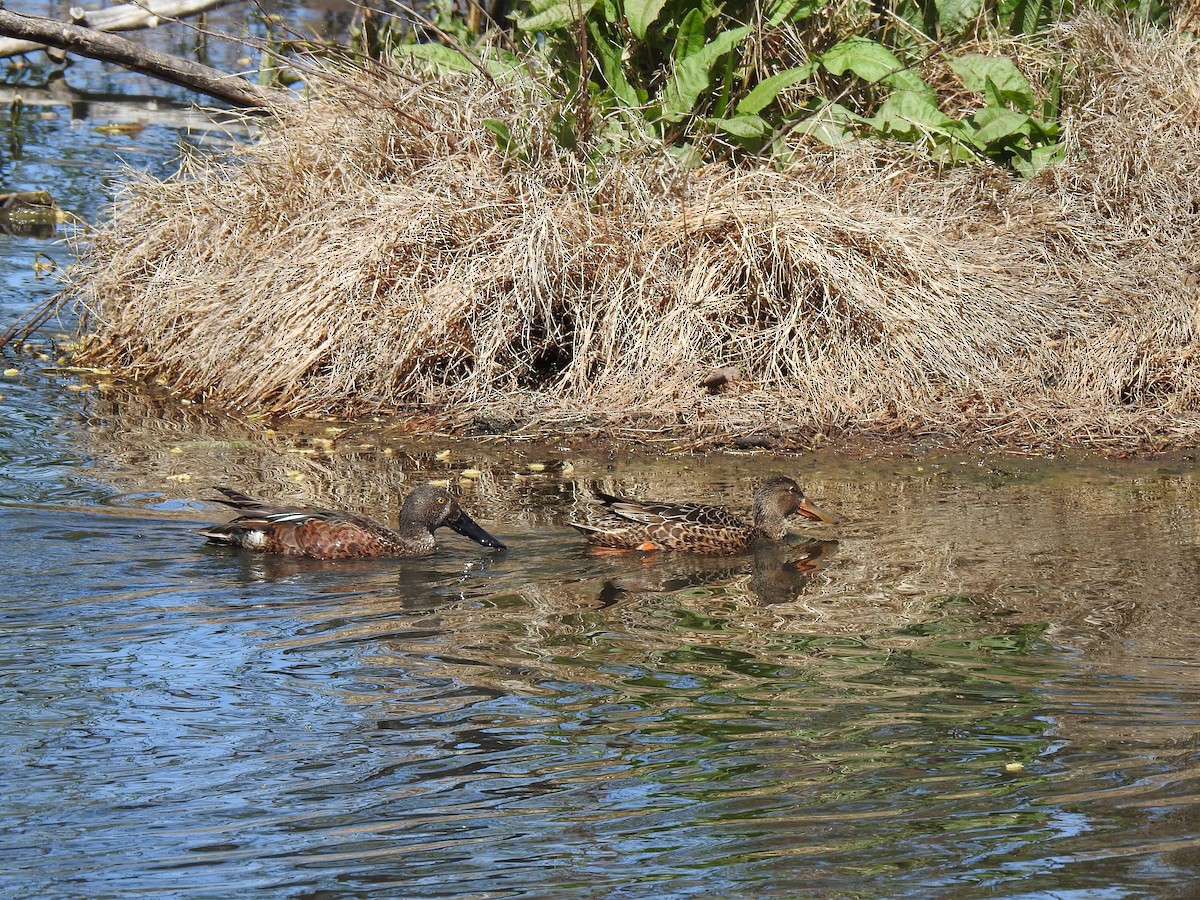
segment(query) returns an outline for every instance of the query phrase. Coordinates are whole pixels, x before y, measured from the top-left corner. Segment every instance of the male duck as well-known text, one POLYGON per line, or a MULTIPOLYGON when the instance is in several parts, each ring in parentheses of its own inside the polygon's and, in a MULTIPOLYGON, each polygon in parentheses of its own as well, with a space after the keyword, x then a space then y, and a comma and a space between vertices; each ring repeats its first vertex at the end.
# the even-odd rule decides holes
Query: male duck
POLYGON ((746 522, 723 508, 690 503, 660 503, 629 500, 598 492, 597 496, 605 505, 609 517, 598 525, 569 523, 584 534, 589 543, 601 547, 626 550, 677 550, 711 554, 733 554, 747 551, 756 540, 781 541, 787 533, 786 518, 794 514, 835 525, 841 521, 838 516, 821 510, 807 498, 795 480, 785 476, 776 476, 766 481, 754 492, 750 523, 746 522))
POLYGON ((229 488, 215 487, 226 499, 211 498, 246 514, 227 522, 212 526, 198 532, 212 541, 264 552, 325 559, 361 558, 376 556, 424 556, 436 551, 434 530, 444 525, 486 547, 505 549, 505 544, 488 533, 463 511, 454 497, 443 488, 425 484, 412 491, 401 508, 398 531, 355 513, 317 508, 276 506, 262 503, 229 488))

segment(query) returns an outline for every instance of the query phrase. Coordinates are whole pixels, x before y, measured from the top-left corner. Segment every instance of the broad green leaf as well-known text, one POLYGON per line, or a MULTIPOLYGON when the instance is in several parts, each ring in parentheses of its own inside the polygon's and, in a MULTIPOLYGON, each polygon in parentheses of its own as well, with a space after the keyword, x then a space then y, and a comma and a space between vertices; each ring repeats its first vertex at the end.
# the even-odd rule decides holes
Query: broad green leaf
POLYGON ((981 158, 968 141, 960 140, 956 135, 951 138, 938 142, 930 155, 931 159, 952 164, 956 164, 977 161, 981 158))
POLYGON ((706 15, 698 8, 693 8, 684 17, 679 26, 673 53, 673 60, 677 64, 682 60, 698 52, 704 46, 706 15))
POLYGON ((793 133, 810 137, 829 146, 839 146, 851 143, 857 140, 856 129, 869 121, 840 104, 828 103, 797 127, 793 133))
POLYGON ((508 125, 500 120, 492 119, 484 119, 482 122, 483 127, 494 135, 497 146, 501 151, 507 154, 512 152, 514 145, 508 125))
POLYGON ((710 88, 713 68, 722 57, 737 47, 752 30, 748 25, 720 33, 698 51, 676 63, 663 94, 663 117, 669 121, 675 121, 692 112, 701 93, 710 88))
POLYGON ((528 77, 529 73, 526 62, 511 51, 499 48, 492 48, 486 58, 486 64, 490 73, 494 75, 509 73, 516 71, 528 77))
POLYGON ((959 76, 967 90, 986 94, 989 80, 994 87, 998 100, 1009 102, 1026 113, 1031 111, 1034 104, 1033 94, 1028 81, 1009 59, 1002 57, 993 57, 976 54, 969 54, 949 59, 948 63, 954 72, 959 76))
POLYGON ((659 16, 667 0, 625 0, 625 11, 630 30, 636 39, 641 40, 645 39, 648 28, 659 16))
POLYGON ((1051 3, 1046 0, 1019 0, 1013 12, 1010 29, 1015 34, 1031 35, 1037 33, 1052 14, 1051 3))
POLYGON ((827 5, 828 0, 777 0, 769 7, 767 23, 768 27, 777 27, 786 21, 797 22, 807 18, 827 5))
POLYGON ((817 67, 817 63, 810 63, 804 66, 794 68, 778 73, 760 81, 737 105, 736 110, 739 115, 757 114, 773 102, 781 91, 808 78, 817 67))
POLYGON ((528 17, 517 20, 516 26, 519 30, 528 32, 545 31, 552 31, 576 21, 592 9, 598 0, 556 0, 528 17))
POLYGON ((1027 137, 1031 128, 1031 121, 1027 114, 989 107, 976 113, 971 120, 975 128, 972 140, 979 147, 986 148, 1006 140, 1027 137))
POLYGON ((966 26, 978 17, 983 8, 983 0, 936 0, 936 7, 938 16, 939 34, 944 37, 953 37, 962 34, 966 26))
POLYGON ((690 143, 685 143, 680 145, 669 147, 667 153, 679 167, 686 169, 695 169, 704 163, 703 155, 690 143))
POLYGON ((550 130, 559 146, 565 149, 574 151, 577 147, 577 139, 575 129, 575 119, 571 116, 560 113, 555 114, 551 119, 550 130))
POLYGON ((1032 116, 1030 118, 1030 130, 1029 135, 1032 141, 1037 144, 1052 144, 1057 142, 1059 137, 1059 129, 1057 123, 1051 122, 1044 122, 1032 116))
POLYGON ((471 72, 476 71, 475 66, 459 51, 442 44, 434 43, 423 43, 419 44, 405 44, 397 45, 394 49, 395 54, 428 61, 440 67, 457 72, 471 72))
POLYGON ((1054 144, 1034 148, 1028 153, 1028 157, 1023 153, 1017 153, 1012 160, 1012 166, 1018 173, 1027 178, 1034 176, 1047 166, 1055 163, 1062 162, 1065 158, 1065 147, 1061 144, 1054 144))
POLYGON ((903 68, 884 77, 881 82, 899 91, 905 91, 925 95, 931 98, 935 98, 936 92, 933 87, 924 81, 913 69, 903 68))
POLYGON ((955 120, 943 113, 932 99, 924 95, 906 92, 897 92, 890 95, 881 106, 871 121, 877 131, 911 141, 928 133, 950 133, 958 124, 955 120))
POLYGON ((757 115, 739 115, 731 118, 719 119, 708 119, 709 123, 723 131, 733 136, 746 139, 761 138, 771 132, 770 124, 757 115))
POLYGON ((869 82, 876 82, 888 75, 898 72, 903 67, 899 60, 887 49, 877 42, 866 38, 854 37, 836 44, 821 56, 821 62, 831 74, 841 75, 849 71, 869 82))
POLYGON ((609 43, 607 37, 601 33, 599 24, 593 21, 588 21, 588 30, 594 52, 599 58, 601 70, 608 85, 614 96, 626 107, 632 108, 642 105, 637 92, 630 84, 624 71, 624 52, 626 48, 622 45, 609 43))

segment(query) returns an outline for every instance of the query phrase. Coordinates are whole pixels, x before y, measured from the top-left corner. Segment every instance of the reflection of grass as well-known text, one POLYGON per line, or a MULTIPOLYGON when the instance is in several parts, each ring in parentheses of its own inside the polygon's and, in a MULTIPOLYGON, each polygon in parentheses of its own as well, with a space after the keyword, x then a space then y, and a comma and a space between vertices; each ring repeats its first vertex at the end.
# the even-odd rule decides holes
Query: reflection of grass
MULTIPOLYGON (((1047 855, 1063 846, 1063 818, 1078 808, 1107 823, 1136 815, 1071 801, 1071 791, 1112 789, 1114 767, 1157 767, 1113 746, 1121 725, 1146 726, 1144 710, 1120 710, 1138 678, 1121 679, 1121 690, 1107 695, 1090 678, 1096 666, 1118 666, 1132 631, 1121 628, 1116 653, 1107 652, 1104 626, 1071 635, 1084 649, 1062 654, 1051 643, 1096 577, 1059 556, 1044 589, 1029 593, 1031 552, 1047 540, 1086 540, 1097 557, 1119 548, 1121 537, 1057 515, 1063 504, 1087 514, 1112 499, 1107 486, 1063 478, 1034 504, 1016 487, 1002 495, 1021 515, 1022 527, 1001 534, 1013 556, 979 556, 971 566, 955 565, 944 543, 976 548, 995 532, 975 507, 945 503, 945 476, 894 485, 885 477, 825 468, 811 481, 878 525, 905 527, 846 540, 797 601, 764 606, 738 574, 708 590, 628 591, 611 606, 598 601, 602 586, 615 572, 656 570, 655 563, 599 561, 577 551, 572 535, 539 528, 537 554, 515 550, 455 588, 455 596, 408 611, 409 586, 370 589, 320 605, 295 603, 292 611, 303 623, 286 647, 294 666, 326 658, 343 676, 323 688, 354 710, 356 735, 380 741, 383 728, 403 741, 388 760, 418 767, 423 790, 469 779, 470 789, 513 816, 531 809, 589 847, 607 840, 623 854, 704 871, 757 866, 782 897, 792 878, 806 890, 850 877, 887 878, 890 892, 927 896, 932 877, 960 886, 990 879, 1007 885, 1013 862, 1047 855), (880 571, 894 576, 894 589, 878 585, 880 571), (1099 726, 1088 720, 1090 704, 1105 721, 1099 726)), ((623 471, 659 492, 703 487, 704 473, 678 476, 678 462, 628 460, 623 471)), ((1150 653, 1164 617, 1161 608, 1143 610, 1139 654, 1150 653)), ((1181 567, 1168 568, 1178 545, 1154 561, 1166 584, 1194 592, 1181 567)), ((1161 721, 1178 735, 1191 706, 1164 707, 1161 721)), ((1149 526, 1162 511, 1153 504, 1133 511, 1134 524, 1149 526)), ((605 463, 580 457, 576 466, 586 472, 605 463)))
POLYGON ((868 660, 882 647, 937 652, 1019 656, 1042 643, 1079 642, 1118 646, 1134 632, 1153 645, 1184 639, 1169 623, 1187 619, 1200 568, 1181 547, 1200 546, 1200 531, 1191 513, 1198 501, 1194 478, 1168 464, 1002 460, 1014 477, 998 485, 987 484, 989 463, 952 457, 866 462, 818 455, 804 459, 727 455, 665 459, 628 454, 617 464, 604 456, 542 448, 415 437, 386 423, 332 426, 323 420, 269 425, 116 388, 88 393, 88 412, 77 433, 94 457, 87 475, 113 484, 136 506, 158 505, 163 497, 189 500, 188 506, 161 515, 220 520, 226 511, 200 508, 209 484, 227 484, 267 499, 343 507, 386 518, 413 484, 442 479, 461 495, 467 508, 514 547, 502 564, 530 567, 530 579, 500 597, 480 596, 510 629, 573 641, 588 627, 603 628, 611 614, 597 611, 602 594, 614 602, 612 614, 650 626, 650 617, 665 617, 676 636, 706 635, 702 643, 720 646, 756 622, 752 646, 740 648, 766 661, 776 654, 868 660), (795 474, 813 497, 847 518, 841 528, 795 526, 798 536, 838 539, 837 549, 812 574, 788 570, 778 583, 746 560, 734 564, 671 554, 590 558, 565 522, 583 514, 594 481, 644 497, 709 501, 744 510, 753 486, 764 474, 795 474), (767 587, 785 592, 778 612, 762 604, 767 587), (542 570, 576 573, 564 584, 537 577, 542 570), (1160 587, 1147 596, 1142 579, 1152 570, 1160 587), (529 462, 553 463, 536 472, 529 462), (570 626, 568 610, 581 619, 570 626))

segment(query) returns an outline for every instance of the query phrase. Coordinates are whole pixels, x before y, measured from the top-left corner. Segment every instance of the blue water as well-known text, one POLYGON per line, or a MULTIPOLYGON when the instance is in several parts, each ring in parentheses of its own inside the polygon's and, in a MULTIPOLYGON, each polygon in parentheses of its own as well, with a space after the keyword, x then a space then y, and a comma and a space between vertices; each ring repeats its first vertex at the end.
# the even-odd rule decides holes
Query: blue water
MULTIPOLYGON (((279 425, 182 404, 147 387, 57 370, 57 334, 73 330, 69 314, 2 363, 19 374, 0 376, 0 512, 6 563, 0 605, 0 895, 16 897, 666 897, 916 897, 1108 898, 1190 896, 1200 871, 1198 800, 1200 496, 1193 461, 916 456, 867 461, 831 456, 610 457, 547 447, 422 440, 374 423, 279 425), (227 514, 204 499, 209 484, 230 484, 265 497, 342 504, 386 517, 411 485, 446 478, 474 516, 511 546, 497 555, 443 531, 438 555, 424 560, 330 563, 278 560, 206 545, 193 530, 227 514), (567 520, 589 513, 586 496, 594 480, 644 495, 744 503, 757 479, 791 471, 846 524, 805 528, 778 553, 726 560, 588 554, 567 520)), ((4 159, 8 189, 50 189, 63 207, 93 219, 120 181, 119 160, 165 175, 179 152, 205 146, 195 135, 152 124, 133 137, 104 136, 60 109, 58 118, 25 118, 22 157, 4 159)), ((54 292, 32 272, 35 253, 71 259, 55 240, 0 235, 0 328, 54 292)))

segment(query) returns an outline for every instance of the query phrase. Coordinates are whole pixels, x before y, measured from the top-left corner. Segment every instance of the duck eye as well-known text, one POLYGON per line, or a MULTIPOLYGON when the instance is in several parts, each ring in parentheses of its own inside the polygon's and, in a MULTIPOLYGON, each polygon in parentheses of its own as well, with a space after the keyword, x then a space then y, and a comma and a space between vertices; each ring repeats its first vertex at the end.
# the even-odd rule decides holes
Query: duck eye
POLYGON ((445 498, 441 498, 439 497, 437 501, 439 505, 444 505, 446 501, 445 502, 445 498))

